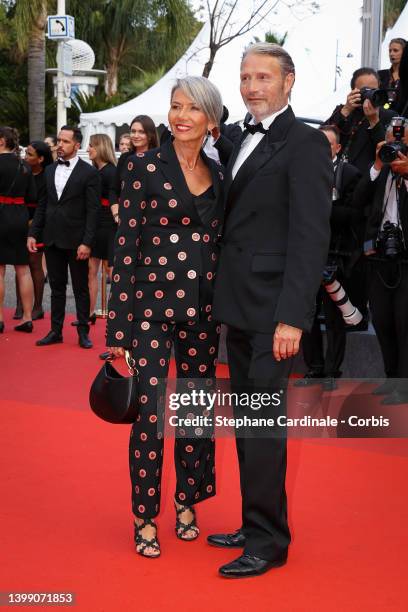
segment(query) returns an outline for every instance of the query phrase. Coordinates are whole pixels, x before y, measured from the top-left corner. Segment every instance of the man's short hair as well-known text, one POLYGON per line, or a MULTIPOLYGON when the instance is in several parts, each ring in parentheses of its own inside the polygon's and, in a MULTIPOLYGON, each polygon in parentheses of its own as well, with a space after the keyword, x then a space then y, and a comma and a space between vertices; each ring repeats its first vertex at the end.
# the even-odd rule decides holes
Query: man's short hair
POLYGON ((350 85, 351 85, 351 89, 355 89, 355 84, 358 78, 362 76, 369 75, 374 76, 377 80, 378 84, 380 81, 378 73, 373 69, 369 67, 363 67, 358 69, 353 73, 350 85))
POLYGON ((337 145, 338 144, 340 144, 340 132, 337 126, 332 124, 329 124, 325 125, 321 125, 318 129, 323 132, 332 132, 335 136, 337 145))
POLYGON ((277 59, 279 62, 282 74, 285 78, 289 74, 295 74, 295 67, 292 59, 288 52, 279 45, 274 43, 269 43, 266 42, 262 43, 257 43, 249 45, 244 51, 241 62, 242 63, 249 54, 266 55, 277 59))
POLYGON ((81 145, 82 144, 82 140, 83 138, 81 130, 77 127, 72 126, 68 125, 65 125, 60 128, 62 130, 71 131, 73 134, 73 140, 81 145))

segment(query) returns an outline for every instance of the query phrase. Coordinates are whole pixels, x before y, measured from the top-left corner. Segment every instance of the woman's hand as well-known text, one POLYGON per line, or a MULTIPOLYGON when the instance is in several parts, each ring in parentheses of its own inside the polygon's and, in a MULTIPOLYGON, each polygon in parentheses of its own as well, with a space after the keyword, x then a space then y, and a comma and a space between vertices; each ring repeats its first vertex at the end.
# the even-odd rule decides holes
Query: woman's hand
POLYGON ((108 350, 116 357, 124 357, 125 355, 125 348, 121 347, 108 347, 108 350))

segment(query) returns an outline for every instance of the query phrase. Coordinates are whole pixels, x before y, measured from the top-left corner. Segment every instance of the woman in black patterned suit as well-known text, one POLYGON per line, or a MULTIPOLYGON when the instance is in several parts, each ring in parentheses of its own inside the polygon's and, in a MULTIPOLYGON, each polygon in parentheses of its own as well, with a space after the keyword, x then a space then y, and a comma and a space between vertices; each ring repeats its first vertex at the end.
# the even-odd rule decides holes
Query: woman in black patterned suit
MULTIPOLYGON (((172 92, 169 122, 174 138, 157 149, 129 157, 120 202, 120 223, 116 237, 115 256, 109 311, 107 343, 116 355, 121 355, 127 347, 131 348, 140 376, 140 414, 132 429, 130 441, 130 466, 136 549, 139 554, 150 557, 160 556, 154 519, 159 514, 163 442, 157 423, 158 379, 167 378, 171 347, 174 343, 178 378, 209 379, 214 376, 220 329, 211 318, 213 283, 217 264, 218 250, 217 244, 223 216, 222 182, 223 174, 222 167, 204 155, 202 147, 208 131, 217 131, 222 113, 221 97, 216 87, 203 77, 188 77, 177 80, 172 92)), ((192 541, 199 535, 193 504, 215 495, 214 438, 196 439, 175 439, 175 465, 177 480, 175 496, 177 538, 192 541)))

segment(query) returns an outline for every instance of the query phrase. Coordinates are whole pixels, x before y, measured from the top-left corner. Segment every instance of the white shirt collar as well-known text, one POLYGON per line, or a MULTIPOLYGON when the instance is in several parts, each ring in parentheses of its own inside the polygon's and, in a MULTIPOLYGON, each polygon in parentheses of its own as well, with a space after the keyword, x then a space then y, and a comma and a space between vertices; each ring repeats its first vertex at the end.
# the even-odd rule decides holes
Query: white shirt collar
MULTIPOLYGON (((260 122, 267 131, 269 128, 272 124, 276 117, 282 114, 288 109, 289 105, 287 103, 287 105, 283 107, 283 108, 269 116, 265 118, 260 122)), ((248 123, 256 125, 255 120, 253 116, 252 116, 250 122, 248 123)))
MULTIPOLYGON (((75 156, 71 158, 68 160, 62 160, 64 161, 68 161, 70 162, 68 168, 73 168, 77 163, 79 159, 79 157, 80 156, 76 155, 75 156)), ((62 164, 61 167, 63 167, 62 164)), ((66 165, 65 167, 67 167, 66 165)))

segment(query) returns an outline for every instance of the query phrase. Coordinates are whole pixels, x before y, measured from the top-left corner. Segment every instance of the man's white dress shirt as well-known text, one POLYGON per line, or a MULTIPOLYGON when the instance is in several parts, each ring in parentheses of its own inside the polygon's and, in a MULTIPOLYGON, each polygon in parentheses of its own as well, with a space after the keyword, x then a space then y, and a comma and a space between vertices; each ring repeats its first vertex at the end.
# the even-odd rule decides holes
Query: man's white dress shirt
POLYGON ((58 200, 59 200, 67 182, 69 178, 79 159, 77 155, 69 160, 70 164, 68 167, 64 164, 58 164, 55 173, 55 187, 57 192, 58 200))
MULTIPOLYGON (((261 132, 257 132, 254 134, 248 134, 245 138, 241 145, 241 147, 232 170, 232 176, 234 180, 239 169, 260 142, 265 135, 261 132)), ((288 105, 282 108, 282 109, 262 120, 262 124, 265 130, 268 130, 277 116, 284 113, 287 109, 288 105)), ((255 121, 253 116, 249 123, 255 125, 255 121)))

